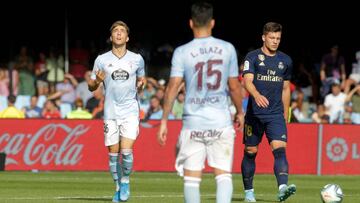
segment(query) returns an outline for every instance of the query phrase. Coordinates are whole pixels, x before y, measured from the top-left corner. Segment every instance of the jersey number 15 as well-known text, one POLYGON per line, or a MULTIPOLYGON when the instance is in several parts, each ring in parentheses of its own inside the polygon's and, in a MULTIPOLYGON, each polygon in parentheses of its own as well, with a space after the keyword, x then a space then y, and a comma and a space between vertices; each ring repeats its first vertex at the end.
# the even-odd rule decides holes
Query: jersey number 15
POLYGON ((201 91, 203 88, 202 84, 203 82, 203 69, 205 66, 206 70, 206 75, 207 77, 216 76, 215 84, 214 84, 207 82, 206 85, 209 90, 216 90, 220 87, 220 83, 222 75, 222 72, 219 70, 213 70, 213 65, 222 65, 224 61, 220 60, 211 60, 211 59, 206 62, 198 62, 195 66, 196 71, 198 72, 197 89, 199 91, 201 91))

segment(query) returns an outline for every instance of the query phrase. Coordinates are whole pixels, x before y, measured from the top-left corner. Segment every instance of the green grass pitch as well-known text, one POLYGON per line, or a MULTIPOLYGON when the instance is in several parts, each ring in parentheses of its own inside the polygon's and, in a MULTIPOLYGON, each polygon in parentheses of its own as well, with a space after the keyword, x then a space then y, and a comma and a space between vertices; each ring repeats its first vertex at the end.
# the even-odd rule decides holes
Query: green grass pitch
MULTIPOLYGON (((42 202, 73 203, 91 203, 110 202, 114 191, 114 186, 109 172, 37 172, 39 173, 6 171, 0 173, 0 203, 6 203, 27 202, 34 203, 42 202)), ((139 202, 152 203, 172 203, 183 202, 182 179, 174 173, 134 172, 131 177, 131 196, 128 202, 141 203, 139 202)), ((317 203, 321 202, 319 192, 322 187, 328 183, 336 183, 341 186, 345 195, 343 203, 351 203, 360 202, 360 176, 325 176, 303 175, 291 175, 289 182, 297 185, 297 191, 295 195, 289 198, 286 202, 291 203, 317 203)), ((256 174, 254 182, 257 202, 275 202, 277 192, 276 181, 274 175, 266 175, 256 174)), ((204 174, 201 184, 201 188, 202 202, 215 202, 215 181, 212 174, 204 174)), ((234 188, 233 202, 243 202, 243 194, 241 174, 233 174, 234 188)))

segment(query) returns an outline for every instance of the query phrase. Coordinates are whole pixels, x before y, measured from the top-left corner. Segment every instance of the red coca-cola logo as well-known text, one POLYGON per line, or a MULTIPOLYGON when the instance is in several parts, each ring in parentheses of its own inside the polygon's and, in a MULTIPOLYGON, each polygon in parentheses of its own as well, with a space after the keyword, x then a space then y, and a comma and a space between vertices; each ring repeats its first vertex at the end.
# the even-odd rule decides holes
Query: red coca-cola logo
POLYGON ((50 123, 37 130, 34 134, 18 132, 12 135, 6 132, 0 135, 0 152, 4 152, 7 154, 6 165, 16 164, 14 165, 24 164, 29 166, 34 165, 50 165, 50 164, 58 166, 75 165, 81 160, 83 155, 82 152, 85 145, 77 143, 77 140, 89 130, 89 127, 82 124, 79 124, 74 127, 70 127, 65 124, 58 124, 50 123))

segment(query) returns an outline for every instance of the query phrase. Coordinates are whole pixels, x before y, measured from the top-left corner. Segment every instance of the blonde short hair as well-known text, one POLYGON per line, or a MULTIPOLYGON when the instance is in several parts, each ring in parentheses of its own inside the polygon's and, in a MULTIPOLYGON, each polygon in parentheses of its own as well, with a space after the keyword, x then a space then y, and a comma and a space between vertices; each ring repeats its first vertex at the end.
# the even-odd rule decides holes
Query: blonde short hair
POLYGON ((113 29, 117 26, 121 26, 125 27, 126 30, 129 36, 130 29, 129 31, 129 28, 125 22, 119 20, 119 21, 114 22, 111 27, 110 29, 110 33, 112 33, 113 29))

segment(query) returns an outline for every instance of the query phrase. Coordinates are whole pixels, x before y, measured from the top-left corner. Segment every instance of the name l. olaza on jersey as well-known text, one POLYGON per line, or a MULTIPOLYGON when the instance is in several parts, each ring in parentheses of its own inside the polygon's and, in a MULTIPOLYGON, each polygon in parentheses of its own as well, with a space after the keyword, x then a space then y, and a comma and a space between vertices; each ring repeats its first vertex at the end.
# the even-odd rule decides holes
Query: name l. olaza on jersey
POLYGON ((195 52, 190 52, 191 56, 195 58, 197 56, 207 54, 215 54, 222 55, 222 49, 218 47, 214 46, 212 47, 203 47, 199 48, 199 50, 195 52))

